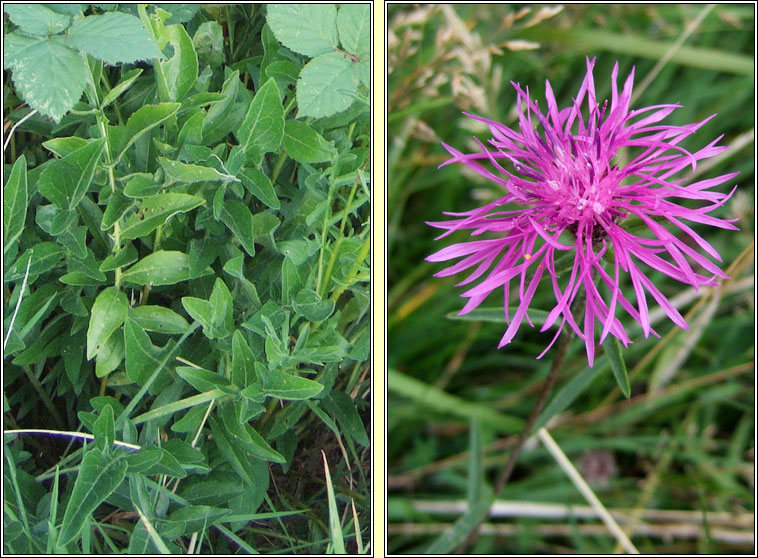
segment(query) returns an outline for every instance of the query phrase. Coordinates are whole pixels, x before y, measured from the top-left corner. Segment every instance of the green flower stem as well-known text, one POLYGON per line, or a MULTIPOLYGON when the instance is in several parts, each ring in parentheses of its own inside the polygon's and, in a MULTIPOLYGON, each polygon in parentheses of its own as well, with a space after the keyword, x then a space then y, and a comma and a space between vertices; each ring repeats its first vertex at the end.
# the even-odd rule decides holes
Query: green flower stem
MULTIPOLYGON (((508 462, 497 479, 492 497, 494 502, 502 491, 512 475, 521 452, 546 404, 549 395, 556 383, 574 333, 571 328, 564 328, 559 335, 552 364, 547 377, 541 386, 537 400, 515 445, 511 452, 508 462)), ((470 547, 475 540, 478 532, 479 525, 484 522, 489 514, 485 514, 480 517, 476 526, 472 528, 469 536, 458 551, 463 554, 464 549, 470 547)), ((577 297, 572 305, 573 310, 583 306, 585 297, 584 291, 580 290, 577 297)))

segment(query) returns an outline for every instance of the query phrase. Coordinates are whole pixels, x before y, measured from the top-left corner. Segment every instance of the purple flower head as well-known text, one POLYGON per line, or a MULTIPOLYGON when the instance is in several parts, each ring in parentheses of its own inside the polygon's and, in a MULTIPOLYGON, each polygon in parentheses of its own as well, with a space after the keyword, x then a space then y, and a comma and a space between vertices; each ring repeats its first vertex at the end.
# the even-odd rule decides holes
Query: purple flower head
POLYGON ((617 88, 618 62, 611 73, 611 102, 596 100, 593 72, 594 60, 587 59, 587 74, 572 105, 559 110, 550 83, 546 81, 547 113, 543 113, 534 99, 516 83, 511 82, 518 94, 519 121, 517 131, 492 120, 468 114, 470 118, 488 123, 492 137, 489 148, 477 140, 482 152, 465 154, 443 143, 453 157, 442 165, 458 162, 504 187, 504 196, 484 206, 464 213, 444 213, 456 219, 428 224, 446 230, 438 239, 462 229, 483 239, 453 244, 425 258, 433 262, 464 258, 435 275, 441 278, 474 268, 460 286, 483 278, 461 296, 469 299, 459 314, 466 314, 480 305, 490 293, 502 287, 507 328, 498 348, 510 342, 525 318, 532 326, 526 311, 545 272, 549 277, 556 300, 541 330, 545 331, 560 319, 556 335, 539 358, 551 347, 566 323, 585 342, 589 365, 593 365, 595 345, 595 321, 599 321, 601 343, 610 333, 627 346, 631 341, 615 313, 619 306, 641 324, 644 335, 656 334, 650 325, 647 296, 651 295, 675 324, 688 330, 685 320, 647 276, 651 269, 694 287, 717 285, 716 278, 729 279, 718 266, 692 247, 693 243, 714 259, 722 261, 716 250, 684 221, 736 230, 732 222, 707 215, 732 196, 711 190, 736 176, 736 172, 686 185, 675 175, 689 166, 694 172, 697 161, 719 154, 729 147, 716 145, 721 136, 693 154, 677 145, 709 120, 682 126, 658 124, 681 104, 665 104, 630 110, 634 69, 627 78, 620 95, 617 88), (509 290, 512 280, 518 286, 518 307, 511 318, 509 310, 509 290), (626 297, 620 287, 623 273, 630 277, 635 301, 626 297), (678 204, 676 198, 706 202, 703 207, 689 208, 678 204), (583 290, 583 308, 572 308, 572 303, 583 290), (631 222, 643 226, 644 236, 635 235, 631 222), (694 272, 689 261, 696 263, 706 274, 694 272), (669 223, 672 232, 660 223, 669 223))

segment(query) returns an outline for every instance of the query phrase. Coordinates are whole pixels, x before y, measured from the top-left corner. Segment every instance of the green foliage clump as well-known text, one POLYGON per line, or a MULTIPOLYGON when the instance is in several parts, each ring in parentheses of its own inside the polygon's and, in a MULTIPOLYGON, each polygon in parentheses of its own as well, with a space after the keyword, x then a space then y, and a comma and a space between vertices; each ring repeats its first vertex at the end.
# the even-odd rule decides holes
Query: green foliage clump
POLYGON ((15 123, 5 156, 4 219, 4 450, 7 479, 4 551, 9 553, 318 552, 343 549, 364 551, 370 522, 368 408, 369 394, 370 113, 367 100, 368 6, 312 6, 304 24, 336 17, 332 46, 344 48, 348 81, 333 83, 350 102, 315 107, 304 73, 318 58, 304 40, 305 56, 272 30, 287 15, 280 5, 8 5, 6 10, 4 66, 13 77, 4 94, 5 114, 15 123))

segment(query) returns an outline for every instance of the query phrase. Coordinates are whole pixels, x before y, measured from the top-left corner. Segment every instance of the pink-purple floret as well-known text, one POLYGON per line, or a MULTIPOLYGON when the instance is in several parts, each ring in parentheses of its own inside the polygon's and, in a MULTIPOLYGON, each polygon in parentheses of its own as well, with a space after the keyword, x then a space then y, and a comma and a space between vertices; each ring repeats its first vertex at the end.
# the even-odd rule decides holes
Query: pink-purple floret
POLYGON ((508 326, 498 348, 510 343, 524 319, 532 325, 526 312, 545 270, 550 277, 556 301, 540 331, 544 331, 560 320, 557 334, 539 358, 551 347, 566 322, 585 343, 590 367, 594 362, 596 317, 602 325, 601 342, 611 333, 627 346, 631 341, 615 312, 619 305, 641 325, 645 337, 656 332, 650 327, 646 290, 676 325, 688 330, 685 320, 638 266, 639 261, 669 277, 696 287, 717 285, 716 278, 729 279, 717 266, 690 246, 689 239, 718 262, 722 260, 714 248, 680 219, 736 231, 733 221, 707 215, 730 199, 736 187, 728 194, 710 191, 739 173, 731 173, 685 185, 673 175, 687 167, 696 168, 696 162, 721 153, 729 147, 716 145, 723 135, 693 154, 677 144, 705 124, 713 115, 698 123, 681 126, 657 124, 681 104, 658 105, 630 111, 634 69, 630 73, 619 96, 617 85, 618 63, 613 67, 610 105, 596 101, 593 73, 594 59, 587 59, 587 74, 572 105, 559 111, 550 83, 546 81, 547 114, 517 83, 519 118, 518 130, 513 130, 500 123, 467 113, 469 117, 489 124, 491 151, 477 139, 482 152, 465 154, 443 143, 453 157, 442 165, 459 162, 503 187, 505 195, 482 207, 462 213, 444 212, 455 220, 427 223, 445 231, 438 239, 458 230, 471 230, 471 236, 485 235, 486 239, 454 244, 425 258, 433 262, 464 258, 434 276, 444 277, 475 268, 459 285, 469 284, 483 276, 477 285, 460 295, 469 299, 459 314, 474 311, 494 289, 503 288, 505 318, 508 326), (654 238, 638 237, 620 226, 623 220, 636 215, 646 225, 654 238), (554 262, 569 251, 574 255, 569 280, 560 286, 554 262), (571 305, 582 288, 585 294, 583 326, 577 324, 571 305), (510 282, 518 280, 518 308, 511 318, 508 308, 510 282), (621 271, 630 276, 636 304, 625 297, 620 288, 621 271), (701 200, 709 205, 689 209, 673 202, 672 198, 701 200), (622 147, 631 147, 636 154, 630 161, 614 160, 622 147), (697 274, 690 265, 687 256, 712 276, 697 274), (610 247, 613 255, 605 270, 601 259, 610 247), (607 304, 599 289, 605 286, 611 294, 607 304), (663 218, 674 226, 673 233, 659 223, 663 218), (508 210, 498 210, 507 204, 513 204, 508 210), (581 111, 584 102, 588 115, 581 111))

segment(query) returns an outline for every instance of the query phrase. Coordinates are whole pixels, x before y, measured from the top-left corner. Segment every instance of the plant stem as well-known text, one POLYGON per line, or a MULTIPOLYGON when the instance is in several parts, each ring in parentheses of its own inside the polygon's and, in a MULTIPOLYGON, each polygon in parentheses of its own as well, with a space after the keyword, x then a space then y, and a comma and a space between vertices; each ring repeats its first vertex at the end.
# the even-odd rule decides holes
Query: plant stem
MULTIPOLYGON (((505 487, 513 472, 521 452, 546 404, 549 395, 555 385, 565 358, 569 344, 575 334, 571 328, 564 328, 559 335, 552 364, 547 377, 542 385, 536 402, 519 437, 506 465, 497 479, 492 497, 494 501, 505 487)), ((486 520, 488 514, 484 514, 473 529, 457 553, 463 553, 475 542, 480 525, 486 520)), ((584 304, 584 291, 580 291, 572 305, 574 309, 580 307, 584 304)))

